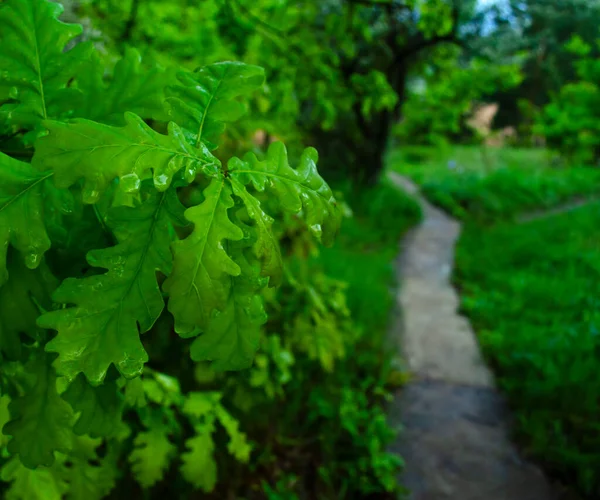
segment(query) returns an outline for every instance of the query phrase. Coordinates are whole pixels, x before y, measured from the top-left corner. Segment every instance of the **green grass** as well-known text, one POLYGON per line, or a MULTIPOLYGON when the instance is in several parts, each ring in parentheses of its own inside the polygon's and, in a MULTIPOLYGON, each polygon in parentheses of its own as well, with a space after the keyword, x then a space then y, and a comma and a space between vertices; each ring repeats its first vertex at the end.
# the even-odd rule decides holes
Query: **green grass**
POLYGON ((498 383, 507 395, 516 417, 516 430, 526 450, 542 461, 549 471, 591 498, 600 498, 600 322, 600 203, 595 203, 570 212, 520 225, 507 223, 483 230, 478 224, 466 227, 457 248, 455 280, 462 292, 462 306, 476 329, 484 354, 496 370, 498 383))
POLYGON ((545 151, 532 149, 488 148, 458 146, 442 150, 424 147, 408 147, 393 151, 388 162, 391 169, 410 177, 420 184, 423 192, 427 198, 456 217, 465 220, 493 221, 512 218, 527 211, 552 207, 576 198, 600 195, 600 170, 586 167, 551 167, 551 160, 545 151))

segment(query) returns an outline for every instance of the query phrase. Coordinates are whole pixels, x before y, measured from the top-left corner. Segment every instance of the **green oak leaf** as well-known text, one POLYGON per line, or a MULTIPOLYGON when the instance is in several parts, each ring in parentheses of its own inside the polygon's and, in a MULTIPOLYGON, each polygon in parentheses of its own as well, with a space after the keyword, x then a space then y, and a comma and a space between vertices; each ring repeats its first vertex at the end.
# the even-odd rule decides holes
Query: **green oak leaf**
POLYGON ((292 329, 293 337, 298 343, 298 349, 306 352, 309 358, 314 360, 318 360, 323 370, 330 373, 334 370, 336 360, 341 359, 345 356, 344 336, 345 332, 341 329, 338 323, 338 317, 328 312, 321 312, 315 309, 311 312, 309 317, 301 315, 295 318, 292 329))
POLYGON ((28 378, 24 394, 12 400, 9 407, 11 419, 3 428, 3 433, 12 437, 7 446, 8 450, 11 454, 18 454, 21 462, 28 468, 34 468, 40 466, 51 467, 55 461, 54 451, 68 452, 72 441, 72 429, 73 413, 69 404, 58 395, 56 384, 56 373, 51 364, 50 356, 38 351, 31 353, 30 359, 25 368, 28 378))
POLYGON ((243 159, 233 158, 228 162, 229 175, 244 185, 251 185, 259 192, 265 191, 275 196, 284 210, 296 214, 302 212, 305 221, 310 231, 326 245, 332 244, 340 225, 341 219, 341 213, 330 188, 317 172, 316 165, 318 154, 314 148, 306 148, 301 156, 299 168, 293 169, 289 164, 286 149, 282 142, 275 142, 270 145, 265 160, 261 161, 252 153, 245 155, 243 159))
POLYGON ((93 53, 91 58, 86 62, 85 70, 80 72, 77 78, 78 87, 86 97, 85 101, 75 111, 75 117, 85 118, 91 120, 112 125, 124 125, 124 113, 128 111, 136 114, 145 119, 151 119, 167 121, 168 117, 164 108, 165 88, 173 83, 171 75, 157 66, 142 67, 142 60, 138 51, 128 47, 125 51, 124 55, 116 64, 112 74, 109 78, 105 78, 105 67, 97 53, 93 53))
MULTIPOLYGON (((109 246, 114 242, 112 235, 104 223, 102 211, 98 209, 98 205, 85 205, 78 199, 74 210, 63 217, 59 216, 52 218, 48 216, 48 210, 46 210, 46 226, 52 242, 52 251, 45 254, 45 259, 61 281, 70 277, 81 277, 87 267, 83 261, 86 254, 92 250, 109 246)), ((111 202, 110 197, 106 197, 107 204, 111 202)))
POLYGON ((273 218, 263 211, 259 200, 248 192, 245 186, 236 179, 232 177, 231 182, 234 194, 241 199, 244 204, 249 217, 254 221, 254 228, 256 232, 254 239, 253 249, 255 254, 262 261, 262 275, 270 277, 269 285, 275 287, 280 285, 282 281, 283 271, 283 265, 279 243, 272 229, 273 218))
POLYGON ((44 199, 46 195, 46 191, 52 189, 50 179, 53 173, 49 171, 44 172, 34 169, 30 164, 18 161, 0 152, 0 286, 4 283, 8 276, 6 265, 6 258, 9 244, 24 254, 27 267, 33 269, 38 266, 44 253, 50 248, 51 243, 44 222, 44 199))
POLYGON ((191 483, 195 488, 200 489, 207 493, 213 491, 217 480, 217 465, 214 456, 214 442, 212 438, 212 432, 214 427, 212 423, 195 427, 196 434, 192 437, 186 440, 185 445, 188 450, 181 455, 182 464, 180 468, 181 473, 184 479, 191 483))
POLYGON ((129 456, 129 460, 134 477, 141 486, 145 488, 149 488, 162 479, 176 453, 177 449, 171 442, 168 437, 168 432, 165 427, 158 425, 153 425, 148 431, 140 432, 136 437, 134 441, 134 449, 129 456))
POLYGON ((235 101, 238 97, 246 95, 261 87, 264 82, 264 69, 260 67, 249 65, 239 62, 222 62, 205 66, 193 73, 182 72, 177 75, 180 83, 167 89, 167 104, 170 108, 170 115, 183 129, 189 142, 198 147, 203 143, 210 149, 215 149, 218 138, 224 130, 226 123, 238 120, 245 112, 245 107, 241 102, 235 101))
POLYGON ((211 415, 216 407, 219 403, 222 397, 221 392, 209 391, 202 392, 189 392, 186 396, 183 405, 182 410, 184 414, 193 419, 199 419, 211 415))
POLYGON ((266 286, 266 279, 260 277, 260 266, 256 259, 248 260, 243 249, 236 248, 230 243, 230 253, 241 271, 240 275, 230 277, 229 295, 224 309, 213 315, 209 324, 206 328, 194 341, 190 349, 191 358, 195 361, 212 361, 211 367, 216 370, 240 370, 250 366, 260 343, 261 327, 267 319, 260 291, 266 286))
POLYGON ((228 445, 228 452, 239 461, 245 463, 249 461, 251 449, 251 446, 248 442, 246 434, 239 430, 239 426, 240 422, 228 413, 222 405, 218 405, 216 408, 216 415, 219 421, 226 431, 230 439, 228 445))
POLYGON ((125 390, 124 394, 125 398, 125 404, 131 407, 137 408, 141 408, 147 405, 147 401, 143 382, 142 377, 137 377, 132 379, 125 381, 125 390))
POLYGON ((93 438, 98 437, 110 437, 119 432, 124 403, 124 399, 117 386, 116 382, 105 380, 103 384, 97 387, 92 387, 81 373, 70 384, 62 396, 79 416, 73 429, 76 434, 80 435, 87 434, 93 438))
POLYGON ((75 438, 73 449, 64 459, 72 463, 64 476, 69 488, 66 498, 70 500, 100 500, 108 495, 115 485, 118 472, 116 454, 110 448, 107 454, 102 458, 98 456, 97 448, 102 445, 102 439, 95 439, 85 436, 75 438))
POLYGON ((79 372, 84 374, 92 385, 99 385, 103 380, 109 367, 112 363, 126 379, 139 376, 148 357, 140 341, 139 333, 148 331, 162 312, 164 305, 162 294, 157 283, 157 270, 166 275, 170 274, 172 263, 170 243, 176 237, 171 222, 183 223, 182 210, 173 188, 161 194, 150 188, 142 191, 147 197, 144 203, 136 208, 118 207, 109 212, 107 223, 119 243, 111 248, 93 251, 88 254, 88 263, 94 267, 108 269, 106 273, 78 279, 70 278, 65 280, 54 294, 53 299, 67 307, 44 314, 37 321, 41 327, 55 329, 58 333, 46 346, 46 351, 59 353, 56 365, 58 371, 72 380, 79 372))
POLYGON ((6 500, 62 500, 64 495, 69 489, 68 484, 64 481, 61 467, 58 463, 49 468, 43 467, 32 469, 25 467, 18 458, 12 458, 1 469, 0 476, 3 481, 12 483, 2 498, 6 500))
POLYGON ((145 395, 149 401, 155 403, 164 409, 175 406, 180 406, 182 399, 180 384, 177 378, 153 370, 148 373, 148 370, 142 378, 142 383, 145 395))
MULTIPOLYGON (((10 415, 8 407, 10 403, 11 399, 8 395, 4 394, 5 395, 0 396, 0 430, 10 419, 10 415)), ((3 434, 0 434, 0 447, 4 448, 10 439, 9 437, 3 434)))
POLYGON ((182 411, 189 419, 195 430, 195 435, 186 441, 186 447, 188 451, 182 454, 182 465, 180 469, 183 477, 195 487, 208 492, 213 491, 217 477, 217 469, 213 454, 214 446, 212 435, 215 430, 215 424, 217 419, 225 429, 229 437, 228 450, 238 461, 247 462, 251 449, 244 433, 239 430, 239 422, 228 413, 220 402, 222 394, 218 392, 190 392, 186 397, 182 411))
MULTIPOLYGON (((44 182, 43 189, 43 197, 44 201, 43 208, 44 222, 46 230, 54 248, 60 247, 62 251, 63 245, 68 245, 67 240, 74 237, 70 233, 75 222, 74 219, 78 219, 83 213, 84 206, 77 194, 71 190, 63 189, 58 189, 51 180, 44 182)), ((50 170, 46 173, 54 175, 50 170)), ((97 226, 97 219, 94 217, 97 226)))
POLYGON ((58 281, 51 273, 44 262, 35 270, 28 269, 23 262, 11 253, 8 261, 9 279, 0 289, 0 309, 3 313, 0 317, 0 350, 10 360, 21 360, 23 351, 23 346, 19 334, 24 333, 33 340, 39 339, 40 328, 36 324, 36 319, 40 313, 39 307, 50 310, 52 303, 50 297, 58 285, 58 281))
POLYGON ((96 203, 117 177, 121 192, 130 194, 138 192, 143 180, 153 178, 155 188, 163 192, 169 187, 175 174, 182 171, 187 182, 191 182, 199 171, 210 177, 219 174, 219 162, 206 149, 202 150, 193 147, 187 143, 180 128, 173 121, 169 125, 169 135, 163 135, 153 130, 138 116, 129 112, 124 115, 125 127, 114 127, 83 119, 76 119, 69 123, 48 121, 44 122, 49 133, 37 140, 33 164, 45 170, 53 170, 55 185, 60 188, 70 187, 83 177, 84 183, 82 190, 84 203, 96 203))
POLYGON ((70 80, 78 74, 79 66, 91 49, 91 44, 79 44, 69 51, 64 51, 66 45, 83 31, 81 26, 64 24, 56 19, 63 10, 61 5, 47 0, 6 0, 0 4, 0 70, 0 102, 7 100, 0 108, 0 115, 4 115, 11 124, 21 127, 32 129, 40 125, 42 120, 49 118, 61 118, 74 108, 78 91, 68 86, 70 80))
POLYGON ((163 285, 163 289, 169 296, 168 308, 174 317, 176 333, 187 336, 197 334, 199 330, 207 327, 215 310, 224 308, 230 294, 231 278, 240 274, 240 267, 231 259, 226 250, 227 242, 243 239, 243 231, 230 220, 228 210, 234 206, 231 188, 224 178, 214 178, 204 192, 204 201, 199 205, 186 210, 185 217, 194 224, 194 229, 188 237, 173 244, 174 263, 172 272, 163 285))

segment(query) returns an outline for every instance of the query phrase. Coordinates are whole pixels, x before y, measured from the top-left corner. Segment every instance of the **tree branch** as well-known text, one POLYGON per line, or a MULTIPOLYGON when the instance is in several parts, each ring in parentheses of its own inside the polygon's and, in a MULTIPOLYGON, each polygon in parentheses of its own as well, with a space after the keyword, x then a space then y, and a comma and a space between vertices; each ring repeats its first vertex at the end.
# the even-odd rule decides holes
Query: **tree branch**
POLYGON ((129 41, 132 35, 135 24, 137 20, 137 16, 139 5, 139 0, 132 0, 131 8, 130 11, 129 16, 124 26, 123 31, 121 35, 121 41, 129 41))
POLYGON ((265 30, 276 35, 281 38, 285 39, 288 33, 275 27, 271 25, 254 14, 242 4, 236 0, 230 0, 243 14, 253 22, 260 26, 265 30))
POLYGON ((452 28, 449 33, 442 35, 435 36, 431 38, 425 38, 422 34, 416 41, 399 51, 394 59, 394 64, 398 64, 402 60, 423 50, 437 45, 443 43, 451 43, 464 48, 464 44, 458 37, 458 22, 460 14, 459 3, 455 1, 453 5, 452 14, 452 28))

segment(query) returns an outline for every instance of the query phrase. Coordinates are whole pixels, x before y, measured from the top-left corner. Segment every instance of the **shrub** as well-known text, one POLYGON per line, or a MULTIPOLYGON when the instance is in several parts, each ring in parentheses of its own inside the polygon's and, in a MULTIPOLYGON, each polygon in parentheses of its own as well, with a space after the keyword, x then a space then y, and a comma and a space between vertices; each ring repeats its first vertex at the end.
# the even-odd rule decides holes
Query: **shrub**
POLYGON ((575 63, 578 81, 566 83, 543 110, 538 119, 536 131, 546 137, 548 146, 558 151, 572 163, 597 163, 600 158, 600 61, 590 46, 586 44, 578 37, 574 37, 568 45, 568 49, 579 58, 575 63))
MULTIPOLYGON (((152 65, 131 48, 110 68, 90 43, 73 43, 81 28, 57 22, 60 6, 45 0, 8 0, 0 4, 0 242, 0 369, 1 475, 5 498, 67 498, 91 500, 104 497, 187 498, 201 494, 209 498, 394 498, 401 459, 385 451, 395 432, 387 426, 382 406, 389 394, 390 356, 382 343, 390 302, 391 267, 388 258, 373 259, 360 253, 390 246, 384 232, 394 227, 398 237, 415 215, 414 205, 387 186, 361 194, 357 220, 347 217, 338 249, 346 259, 351 245, 357 260, 381 271, 370 284, 381 303, 374 314, 365 299, 360 276, 345 274, 319 255, 319 242, 332 243, 340 221, 340 206, 316 170, 317 152, 309 147, 300 157, 298 169, 290 168, 284 144, 276 141, 264 154, 230 158, 228 153, 241 148, 229 126, 242 116, 250 96, 264 85, 263 69, 242 63, 211 63, 192 72, 152 65), (356 245, 362 231, 369 234, 369 247, 356 245), (226 123, 229 132, 225 149, 222 140, 226 123)), ((179 43, 177 55, 186 59, 189 47, 179 43)))
MULTIPOLYGON (((291 224, 330 244, 339 226, 340 213, 331 191, 316 171, 317 152, 305 149, 298 169, 290 168, 283 143, 273 143, 262 161, 252 154, 223 163, 213 154, 225 125, 244 114, 243 97, 263 85, 263 69, 235 62, 215 63, 192 72, 143 67, 135 50, 128 51, 107 80, 100 58, 89 43, 72 44, 82 29, 57 21, 61 6, 44 0, 10 0, 0 4, 0 116, 12 146, 0 155, 0 333, 4 480, 11 483, 8 498, 35 498, 39 484, 52 497, 101 498, 113 488, 125 465, 142 488, 149 488, 165 478, 175 457, 180 454, 179 474, 189 489, 214 490, 220 456, 247 464, 252 447, 224 396, 225 389, 195 390, 194 363, 210 362, 210 370, 237 370, 249 367, 261 341, 267 351, 278 353, 278 341, 263 337, 265 289, 283 282, 284 268, 277 236, 291 224)), ((346 317, 339 292, 318 313, 337 324, 331 309, 346 317)), ((340 286, 324 280, 325 291, 340 286)), ((333 345, 327 345, 333 359, 339 355, 333 345)), ((285 372, 285 358, 277 367, 285 372)), ((307 347, 309 360, 316 355, 307 347)))

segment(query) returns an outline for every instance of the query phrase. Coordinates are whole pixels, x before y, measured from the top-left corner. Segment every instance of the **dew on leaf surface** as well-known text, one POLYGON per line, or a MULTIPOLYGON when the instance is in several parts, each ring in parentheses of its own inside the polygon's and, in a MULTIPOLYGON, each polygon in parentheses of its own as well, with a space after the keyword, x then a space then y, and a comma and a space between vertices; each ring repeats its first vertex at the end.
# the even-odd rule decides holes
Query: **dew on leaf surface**
POLYGON ((165 174, 154 175, 154 184, 157 190, 162 191, 166 190, 168 187, 170 183, 170 176, 169 176, 165 174))
POLYGON ((120 178, 120 182, 121 188, 125 193, 131 194, 136 193, 139 189, 141 184, 141 180, 137 175, 132 173, 133 174, 127 174, 120 178))
POLYGON ((33 253, 31 253, 25 256, 25 263, 27 267, 31 269, 35 269, 39 264, 41 259, 41 254, 33 253))

